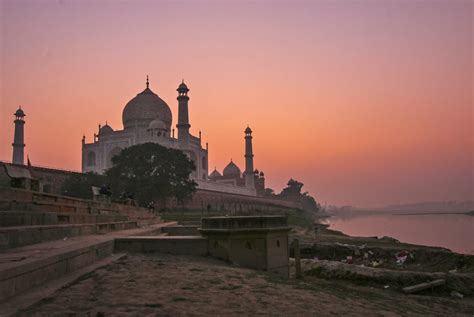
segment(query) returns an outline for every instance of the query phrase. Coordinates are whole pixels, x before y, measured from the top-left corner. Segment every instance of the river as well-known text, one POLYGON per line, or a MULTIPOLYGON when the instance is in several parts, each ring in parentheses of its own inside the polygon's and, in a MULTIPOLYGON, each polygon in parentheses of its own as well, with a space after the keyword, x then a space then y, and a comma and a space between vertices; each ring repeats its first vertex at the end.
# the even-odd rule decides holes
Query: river
POLYGON ((399 215, 385 213, 379 214, 356 215, 340 217, 336 216, 326 219, 325 223, 329 224, 330 228, 352 236, 390 236, 402 242, 430 246, 435 246, 444 247, 459 253, 470 254, 474 254, 474 216, 459 214, 435 214, 413 215, 399 215))

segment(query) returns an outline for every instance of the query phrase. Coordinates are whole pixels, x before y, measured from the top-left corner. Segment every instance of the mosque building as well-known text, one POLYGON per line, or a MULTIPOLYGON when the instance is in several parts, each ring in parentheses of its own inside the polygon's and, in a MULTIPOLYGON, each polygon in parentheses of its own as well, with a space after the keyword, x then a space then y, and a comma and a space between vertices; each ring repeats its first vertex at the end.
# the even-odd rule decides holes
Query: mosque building
POLYGON ((94 134, 93 142, 87 144, 85 135, 82 140, 82 172, 95 172, 100 174, 112 166, 112 158, 125 148, 133 145, 151 142, 159 144, 168 148, 178 149, 184 152, 195 163, 196 169, 191 176, 196 182, 199 188, 205 190, 233 193, 253 196, 263 194, 265 183, 264 173, 253 169, 252 131, 249 126, 245 131, 245 171, 242 173, 238 166, 231 161, 223 170, 222 176, 216 169, 209 175, 208 170, 208 163, 209 153, 208 144, 203 148, 201 140, 201 131, 198 138, 190 133, 190 125, 188 104, 189 98, 188 94, 189 90, 183 79, 177 90, 178 94, 177 98, 178 104, 177 137, 175 137, 175 130, 172 126, 172 113, 168 104, 152 91, 147 77, 145 90, 138 94, 126 104, 122 114, 123 130, 115 130, 109 125, 99 126, 98 132, 94 134))

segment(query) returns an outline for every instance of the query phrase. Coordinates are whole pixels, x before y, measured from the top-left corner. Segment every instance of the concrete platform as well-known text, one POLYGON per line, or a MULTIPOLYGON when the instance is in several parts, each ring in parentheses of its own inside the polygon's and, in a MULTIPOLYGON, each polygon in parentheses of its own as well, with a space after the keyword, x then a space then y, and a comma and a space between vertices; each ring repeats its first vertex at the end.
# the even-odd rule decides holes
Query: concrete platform
POLYGON ((46 242, 4 251, 0 253, 0 307, 2 302, 37 286, 42 285, 53 280, 87 266, 99 260, 111 255, 114 251, 114 239, 135 235, 149 235, 160 232, 161 228, 168 225, 176 225, 175 221, 168 223, 163 223, 144 228, 135 229, 113 232, 102 235, 92 235, 72 238, 64 240, 46 242))
POLYGON ((122 222, 99 223, 87 224, 70 224, 62 225, 40 226, 30 226, 10 227, 0 228, 0 250, 4 250, 42 242, 86 235, 101 234, 112 231, 132 229, 137 227, 137 221, 124 221, 122 222))
POLYGON ((152 252, 165 253, 177 255, 196 255, 203 256, 208 254, 208 240, 200 236, 132 236, 134 237, 120 238, 115 239, 115 252, 124 252, 145 253, 152 252))

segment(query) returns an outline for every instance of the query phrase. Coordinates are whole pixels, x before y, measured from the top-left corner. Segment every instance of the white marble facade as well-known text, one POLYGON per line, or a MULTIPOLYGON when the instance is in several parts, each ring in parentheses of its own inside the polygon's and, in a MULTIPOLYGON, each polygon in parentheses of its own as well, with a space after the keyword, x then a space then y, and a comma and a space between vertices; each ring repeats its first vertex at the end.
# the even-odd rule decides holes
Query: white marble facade
POLYGON ((122 119, 124 128, 120 130, 115 130, 106 123, 104 126, 99 126, 99 131, 94 136, 93 142, 87 144, 84 136, 82 142, 82 171, 101 173, 112 166, 111 159, 123 149, 130 146, 150 142, 157 143, 166 147, 182 150, 191 159, 195 162, 196 170, 192 175, 194 180, 206 182, 208 178, 208 149, 202 147, 201 138, 189 134, 190 123, 189 125, 188 102, 189 98, 187 94, 189 90, 183 81, 178 88, 178 101, 179 105, 177 131, 177 137, 174 136, 174 130, 171 126, 172 122, 172 114, 168 105, 156 94, 151 90, 147 78, 146 89, 128 102, 123 111, 122 119))

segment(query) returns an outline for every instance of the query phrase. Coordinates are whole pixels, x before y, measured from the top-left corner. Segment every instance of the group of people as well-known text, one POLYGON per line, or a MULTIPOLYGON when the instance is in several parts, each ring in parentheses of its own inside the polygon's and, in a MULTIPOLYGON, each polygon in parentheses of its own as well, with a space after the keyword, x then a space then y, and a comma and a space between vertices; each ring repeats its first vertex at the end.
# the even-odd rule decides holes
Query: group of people
MULTIPOLYGON (((134 193, 126 191, 123 191, 120 196, 120 201, 125 201, 127 205, 128 204, 136 206, 137 205, 134 197, 134 193)), ((113 193, 109 184, 102 184, 99 191, 100 195, 106 196, 109 201, 113 193)), ((147 207, 150 211, 151 212, 155 212, 155 202, 152 200, 148 203, 147 207)))

